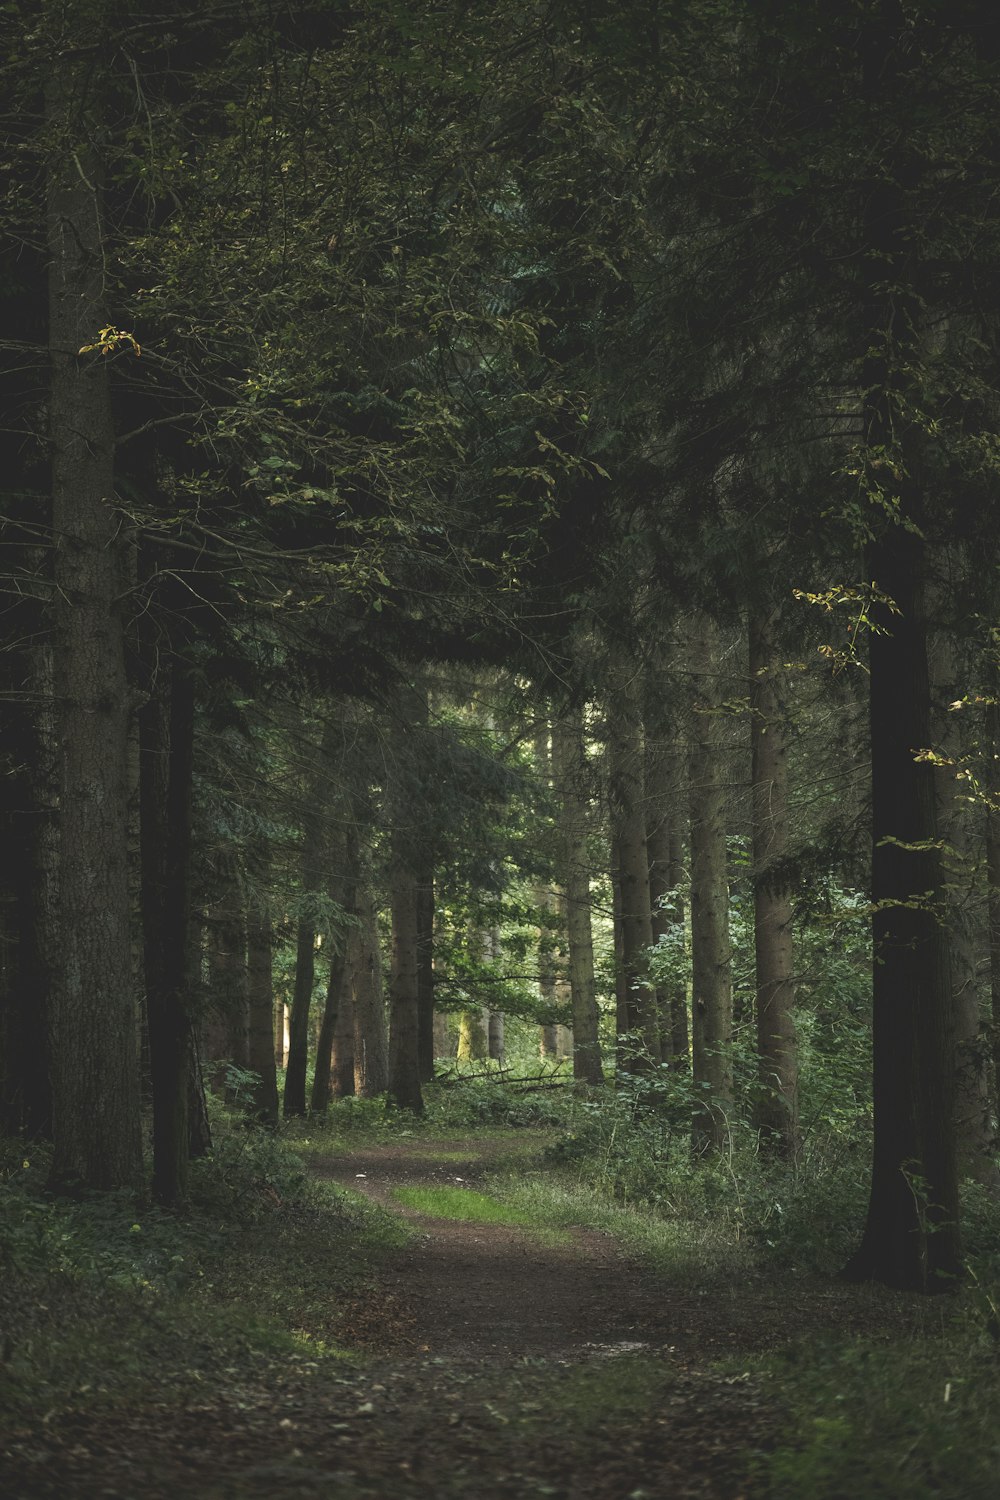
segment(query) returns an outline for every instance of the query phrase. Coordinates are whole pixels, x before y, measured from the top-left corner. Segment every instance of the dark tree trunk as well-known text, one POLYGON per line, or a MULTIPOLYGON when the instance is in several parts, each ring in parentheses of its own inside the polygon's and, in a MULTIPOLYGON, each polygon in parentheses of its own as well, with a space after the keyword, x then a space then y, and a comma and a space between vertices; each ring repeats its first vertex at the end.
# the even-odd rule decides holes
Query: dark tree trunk
MULTIPOLYGON (((685 979, 679 974, 670 989, 671 1060, 675 1069, 687 1069, 690 1061, 688 1006, 685 979)), ((670 830, 670 870, 668 882, 674 894, 670 909, 672 929, 682 948, 684 943, 685 919, 685 904, 681 889, 685 876, 683 837, 679 827, 675 825, 670 830)))
POLYGON ((901 613, 875 606, 870 647, 870 698, 872 753, 873 846, 874 1154, 871 1194, 864 1236, 844 1275, 924 1291, 943 1290, 959 1272, 958 1199, 954 1117, 954 1040, 948 943, 942 920, 944 899, 932 766, 915 760, 915 753, 930 743, 930 705, 925 630, 920 585, 924 543, 917 534, 895 524, 869 549, 867 573, 901 613))
POLYGON ((53 1096, 53 1183, 80 1182, 93 1189, 143 1188, 138 1057, 130 923, 128 824, 128 700, 121 605, 125 579, 120 516, 114 506, 114 435, 108 361, 97 354, 78 354, 109 321, 104 301, 105 244, 102 221, 101 164, 90 142, 99 133, 89 105, 100 97, 91 54, 69 46, 55 57, 47 95, 47 123, 53 139, 47 206, 51 380, 49 407, 55 552, 56 705, 60 751, 59 952, 53 979, 50 1031, 53 1096))
POLYGON ((419 1015, 418 1053, 421 1082, 429 1082, 434 1078, 434 919, 435 907, 433 862, 426 861, 418 874, 417 898, 419 1015))
MULTIPOLYGON (((331 939, 330 968, 323 1013, 318 1038, 311 1106, 312 1112, 325 1113, 331 1094, 334 1044, 344 992, 351 982, 348 956, 355 929, 351 926, 338 926, 335 936, 331 939)), ((359 838, 355 827, 348 827, 342 845, 343 868, 342 877, 335 882, 331 895, 343 911, 348 922, 355 923, 359 920, 358 901, 359 838)), ((346 1007, 349 1014, 351 1038, 350 1057, 341 1064, 344 1074, 349 1066, 353 1079, 353 1004, 346 1007)))
POLYGON ((339 993, 335 996, 328 992, 328 1004, 332 1007, 335 1017, 331 1057, 331 1090, 333 1098, 350 1097, 355 1093, 354 1038, 354 977, 349 944, 343 968, 331 967, 330 988, 339 980, 339 993))
POLYGON ((573 1076, 579 1083, 600 1084, 603 1079, 598 1029, 599 1019, 596 995, 591 917, 590 866, 587 845, 587 809, 582 715, 578 711, 553 725, 553 763, 559 797, 562 855, 571 1000, 573 1019, 573 1076))
MULTIPOLYGON (((316 924, 311 915, 303 915, 298 921, 294 987, 289 1022, 289 1044, 283 1098, 283 1113, 286 1118, 305 1115, 307 1111, 306 1092, 310 1014, 315 980, 316 924)), ((307 904, 324 889, 328 879, 324 865, 328 850, 328 821, 326 812, 327 772, 332 744, 332 726, 327 726, 319 750, 319 765, 308 791, 308 804, 305 812, 302 860, 302 895, 307 904)))
POLYGON ((208 1012, 203 1019, 202 1029, 206 1061, 211 1066, 210 1085, 213 1095, 232 1094, 227 1085, 227 1062, 245 1070, 249 1065, 247 939, 242 884, 235 851, 227 847, 220 852, 217 879, 217 900, 209 915, 207 952, 208 986, 208 1012))
POLYGON ((248 912, 247 930, 248 944, 248 1067, 258 1078, 248 1113, 270 1129, 277 1129, 279 1112, 274 1040, 273 934, 270 913, 265 905, 252 905, 248 912))
MULTIPOLYGON (((630 1039, 624 1047, 620 1064, 626 1071, 639 1072, 659 1065, 662 1056, 656 991, 648 977, 648 951, 653 941, 645 817, 642 726, 636 691, 628 682, 621 682, 613 698, 607 732, 611 817, 620 895, 622 955, 625 977, 626 1033, 630 1039)), ((621 670, 626 677, 631 668, 627 663, 621 670)))
POLYGON ((720 651, 717 625, 706 616, 699 616, 692 625, 691 660, 695 697, 691 743, 689 800, 690 812, 692 980, 692 1075, 696 1086, 704 1090, 705 1102, 696 1108, 693 1124, 694 1148, 722 1150, 727 1140, 733 1101, 732 1040, 733 1019, 726 836, 724 755, 721 710, 720 651))
POLYGON ((395 1104, 416 1114, 423 1112, 418 1053, 418 917, 417 878, 407 859, 407 851, 397 848, 394 853, 391 883, 392 953, 390 987, 390 1020, 389 1093, 395 1104))
POLYGON ((153 692, 140 715, 140 770, 141 876, 146 1002, 153 1115, 153 1192, 158 1201, 171 1206, 186 1198, 189 1159, 190 1037, 192 1022, 188 1007, 193 987, 192 912, 192 800, 194 753, 194 691, 192 677, 184 662, 176 658, 162 665, 161 690, 153 692))
POLYGON ((987 874, 990 989, 991 997, 993 1105, 995 1113, 1000 1113, 1000 762, 989 757, 1000 755, 1000 670, 993 673, 992 694, 993 701, 987 706, 986 729, 989 802, 986 820, 986 852, 987 874))
POLYGON ((787 869, 788 845, 788 783, 784 712, 778 691, 779 657, 775 635, 777 616, 761 614, 750 618, 749 632, 751 773, 757 1040, 760 1089, 755 1119, 763 1144, 779 1155, 794 1160, 798 1151, 798 1061, 794 1017, 795 991, 791 885, 787 869))
MULTIPOLYGON (((2 968, 0 1007, 0 1128, 32 1138, 50 1138, 52 1125, 48 1030, 52 962, 59 950, 55 921, 58 886, 58 759, 53 720, 52 652, 48 645, 37 648, 22 668, 33 675, 31 689, 37 703, 12 707, 7 713, 14 727, 6 742, 12 766, 3 779, 7 803, 0 835, 7 853, 4 898, 2 968)), ((24 689, 19 676, 9 683, 12 698, 24 689)), ((11 651, 6 665, 16 659, 11 651)))
MULTIPOLYGON (((917 243, 907 211, 905 186, 918 168, 900 139, 897 159, 880 163, 883 175, 865 186, 861 387, 866 393, 862 415, 867 460, 863 477, 871 501, 874 538, 867 550, 865 575, 895 608, 876 599, 871 608, 869 675, 872 765, 873 1049, 874 1151, 871 1195, 862 1243, 845 1270, 847 1277, 929 1292, 947 1288, 961 1271, 954 1087, 954 1029, 944 881, 939 843, 933 766, 915 757, 931 743, 931 711, 924 592, 926 565, 919 448, 909 414, 908 372, 920 363, 922 303, 915 289, 917 243)), ((912 56, 897 15, 887 9, 871 19, 858 36, 866 101, 873 106, 907 88, 912 56)))
POLYGON ((359 924, 351 934, 354 993, 354 1048, 355 1092, 359 1097, 372 1098, 385 1092, 388 1081, 388 1045, 381 956, 373 894, 370 888, 365 890, 359 902, 359 924))

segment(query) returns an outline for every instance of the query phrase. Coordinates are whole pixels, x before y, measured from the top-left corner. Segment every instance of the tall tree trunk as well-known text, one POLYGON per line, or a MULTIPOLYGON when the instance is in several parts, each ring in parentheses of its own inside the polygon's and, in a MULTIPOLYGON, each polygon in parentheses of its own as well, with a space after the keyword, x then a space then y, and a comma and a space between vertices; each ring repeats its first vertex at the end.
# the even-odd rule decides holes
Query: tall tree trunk
POLYGON ((489 1014, 488 1029, 488 1048, 489 1058, 502 1066, 505 1060, 505 1019, 503 1013, 491 1010, 489 1014))
POLYGON ((788 783, 784 709, 779 694, 779 657, 776 638, 777 613, 758 613, 749 620, 751 774, 757 1041, 760 1089, 755 1120, 763 1143, 781 1155, 794 1160, 798 1151, 798 1063, 794 1016, 795 995, 791 884, 788 873, 788 783))
MULTIPOLYGON (((311 1106, 313 1113, 326 1113, 331 1093, 333 1053, 342 999, 346 988, 353 985, 353 968, 349 960, 350 944, 356 928, 353 924, 338 928, 331 940, 330 953, 330 968, 323 1014, 318 1037, 311 1106)), ((342 849, 343 869, 331 892, 333 899, 342 909, 348 923, 355 924, 359 921, 358 902, 358 888, 360 848, 357 826, 349 826, 344 835, 342 849)), ((349 1017, 351 1030, 350 1065, 353 1074, 353 1000, 346 1008, 344 1041, 346 1038, 346 1022, 349 1017)), ((348 1062, 337 1057, 339 1065, 346 1071, 348 1062)))
POLYGON ((418 871, 417 897, 418 949, 418 1060, 422 1083, 432 1081, 434 1077, 434 919, 435 908, 433 860, 425 859, 418 871))
POLYGON ((192 839, 195 700, 193 678, 185 662, 176 656, 162 666, 163 688, 151 696, 140 715, 140 757, 141 887, 143 917, 146 1003, 153 1116, 153 1191, 158 1201, 171 1206, 185 1201, 187 1190, 190 1137, 188 1118, 192 1085, 190 996, 194 987, 194 954, 192 942, 192 839))
POLYGON ((331 1090, 333 1098, 353 1097, 355 1092, 354 1041, 354 974, 351 945, 349 941, 345 962, 339 974, 335 967, 331 966, 328 1008, 332 1008, 335 1016, 331 1060, 331 1090), (330 992, 339 977, 339 992, 336 996, 330 992))
POLYGON ((921 594, 922 538, 900 525, 890 525, 885 536, 870 547, 866 575, 895 602, 899 615, 880 604, 873 608, 870 647, 873 831, 874 1161, 868 1216, 862 1242, 845 1271, 850 1278, 927 1291, 943 1288, 959 1271, 957 1173, 954 1120, 954 1050, 949 952, 940 909, 944 897, 932 766, 914 761, 916 751, 930 743, 930 706, 925 627, 921 594))
MULTIPOLYGON (((50 1137, 52 1125, 48 1027, 52 967, 60 950, 56 927, 58 884, 58 748, 55 735, 52 650, 47 642, 33 651, 26 666, 36 703, 18 706, 16 730, 6 741, 14 767, 5 778, 11 802, 0 837, 7 852, 6 906, 0 1069, 2 1073, 0 1127, 12 1134, 24 1133, 28 1138, 50 1137)), ((22 690, 20 673, 9 686, 12 698, 22 690)))
POLYGON ((55 51, 46 100, 47 125, 52 139, 47 209, 49 267, 50 423, 55 563, 56 695, 60 767, 59 954, 53 977, 50 1031, 53 1096, 53 1183, 78 1181, 93 1189, 142 1188, 139 1084, 129 900, 128 795, 128 701, 121 606, 124 578, 121 525, 114 498, 114 437, 108 360, 77 352, 109 322, 105 302, 101 164, 91 143, 100 132, 89 105, 101 98, 91 50, 68 45, 55 51))
POLYGON ((695 1149, 722 1149, 728 1138, 733 1099, 732 1048, 732 994, 726 837, 724 744, 721 712, 721 654, 717 625, 707 616, 699 615, 692 624, 690 657, 695 695, 690 758, 691 926, 692 960, 692 1067, 695 1086, 704 1091, 705 1101, 696 1108, 693 1126, 695 1149))
POLYGON ((327 853, 328 822, 326 805, 328 768, 332 745, 332 726, 328 723, 318 750, 319 762, 307 792, 307 805, 303 816, 304 832, 302 856, 302 896, 307 906, 297 925, 296 962, 289 1028, 289 1046, 283 1097, 283 1113, 286 1118, 307 1114, 306 1085, 308 1061, 309 1023, 315 978, 316 923, 308 905, 321 893, 325 885, 324 858, 327 853))
MULTIPOLYGON (((902 141, 897 160, 879 163, 881 175, 865 186, 862 314, 865 471, 874 537, 867 550, 865 577, 894 602, 895 610, 876 599, 871 608, 869 670, 872 766, 873 1051, 874 1150, 871 1193, 864 1235, 844 1274, 926 1292, 945 1288, 961 1270, 954 1108, 954 1038, 949 947, 944 926, 945 890, 938 834, 933 767, 914 757, 930 743, 930 704, 924 588, 926 565, 919 451, 909 412, 908 372, 920 364, 921 299, 913 288, 916 249, 904 186, 914 163, 902 141)), ((873 105, 907 85, 905 70, 914 64, 898 18, 886 8, 859 30, 859 49, 866 101, 873 105)))
POLYGON ((962 716, 949 710, 949 705, 964 696, 967 677, 960 666, 953 636, 936 630, 929 654, 934 746, 954 763, 935 767, 938 827, 942 843, 955 1027, 956 1144, 961 1171, 996 1193, 1000 1183, 995 1160, 989 1084, 989 1041, 982 1022, 977 981, 976 933, 970 908, 979 853, 974 846, 973 813, 956 771, 963 754, 962 716))
POLYGON ((986 741, 988 802, 986 818, 986 848, 991 1019, 992 1042, 993 1106, 995 1113, 1000 1113, 1000 761, 992 757, 1000 757, 1000 669, 992 673, 991 700, 986 709, 986 741))
MULTIPOLYGON (((673 819, 671 765, 662 745, 654 747, 652 739, 646 738, 644 770, 646 797, 646 826, 652 939, 654 944, 662 949, 663 942, 670 937, 673 927, 673 913, 668 905, 671 870, 671 826, 673 819)), ((666 1063, 672 1062, 673 1044, 672 983, 662 981, 657 983, 656 991, 661 1040, 661 1060, 666 1063)))
POLYGON ((485 1059, 489 1056, 488 1035, 488 1009, 481 1006, 464 1010, 459 1015, 459 1032, 457 1048, 457 1058, 461 1061, 476 1061, 485 1059))
POLYGON ((587 844, 587 807, 585 777, 586 770, 582 715, 578 710, 555 722, 552 727, 553 764, 559 798, 559 816, 573 1030, 573 1077, 582 1084, 601 1084, 603 1077, 598 1031, 599 1017, 596 995, 591 917, 590 866, 587 844))
POLYGON ((633 672, 630 662, 623 662, 612 699, 607 731, 610 800, 614 848, 620 888, 622 948, 626 985, 627 1037, 622 1063, 627 1072, 640 1072, 656 1066, 662 1061, 656 990, 648 977, 648 951, 653 942, 645 816, 642 722, 637 689, 629 674, 633 672))
POLYGON ((251 1114, 270 1129, 277 1129, 279 1110, 274 1038, 274 1019, 275 1011, 272 958, 273 934, 270 912, 266 905, 255 904, 248 910, 248 1055, 249 1067, 259 1080, 255 1087, 251 1114))
MULTIPOLYGON (((670 988, 671 1056, 675 1069, 687 1069, 690 1059, 687 988, 683 973, 679 970, 670 988)), ((683 835, 675 823, 670 830, 670 862, 668 884, 674 895, 670 908, 671 930, 675 940, 683 950, 685 942, 685 901, 681 892, 685 877, 683 835)))
POLYGON ((354 981, 354 1046, 355 1092, 359 1097, 375 1097, 385 1092, 388 1085, 388 1044, 382 972, 382 959, 373 894, 369 887, 363 893, 359 902, 360 923, 351 934, 351 942, 355 945, 352 966, 354 981))
POLYGON ((219 852, 216 880, 216 900, 208 915, 207 930, 207 1012, 202 1021, 203 1051, 210 1070, 210 1088, 214 1095, 229 1094, 226 1065, 230 1063, 243 1070, 249 1065, 248 1034, 249 1002, 248 998, 247 939, 242 882, 236 850, 228 845, 219 852))
POLYGON ((419 1115, 423 1112, 418 1053, 418 1023, 419 1005, 418 982, 418 915, 417 878, 408 858, 409 851, 397 845, 394 857, 391 883, 392 949, 390 988, 390 1025, 389 1092, 395 1105, 419 1115))

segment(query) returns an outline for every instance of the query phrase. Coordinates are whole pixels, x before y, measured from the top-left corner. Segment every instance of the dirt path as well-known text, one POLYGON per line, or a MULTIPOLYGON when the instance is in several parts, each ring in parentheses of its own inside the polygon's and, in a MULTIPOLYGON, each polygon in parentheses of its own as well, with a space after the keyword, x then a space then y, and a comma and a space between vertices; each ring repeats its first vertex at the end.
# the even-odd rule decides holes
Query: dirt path
POLYGON ((872 1326, 872 1308, 863 1292, 820 1284, 778 1288, 761 1279, 677 1286, 632 1260, 605 1234, 577 1228, 564 1243, 547 1243, 529 1230, 421 1216, 401 1207, 394 1190, 405 1185, 476 1186, 487 1171, 516 1165, 525 1143, 514 1137, 462 1143, 403 1140, 317 1161, 315 1172, 404 1214, 415 1233, 344 1315, 344 1330, 364 1355, 359 1365, 289 1364, 276 1355, 250 1357, 225 1386, 186 1393, 182 1408, 141 1401, 102 1431, 92 1412, 74 1429, 32 1435, 21 1450, 12 1496, 122 1500, 431 1500, 554 1497, 558 1500, 752 1500, 760 1491, 752 1476, 752 1453, 770 1447, 783 1420, 757 1382, 737 1365, 720 1374, 715 1363, 827 1330, 872 1326))

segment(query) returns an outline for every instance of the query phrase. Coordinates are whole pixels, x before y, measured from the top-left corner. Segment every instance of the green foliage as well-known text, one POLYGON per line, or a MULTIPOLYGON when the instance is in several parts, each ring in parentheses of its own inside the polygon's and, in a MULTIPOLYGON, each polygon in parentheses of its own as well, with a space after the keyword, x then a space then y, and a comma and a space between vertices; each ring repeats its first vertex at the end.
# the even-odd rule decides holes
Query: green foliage
POLYGON ((779 1398, 791 1406, 793 1430, 759 1466, 766 1492, 776 1500, 798 1500, 802 1495, 828 1500, 850 1495, 862 1500, 893 1500, 901 1494, 921 1500, 965 1500, 994 1494, 1000 1450, 1000 1384, 997 1380, 997 1341, 974 1315, 966 1313, 951 1319, 940 1332, 919 1331, 913 1338, 879 1346, 867 1340, 812 1341, 807 1349, 795 1349, 769 1364, 779 1398))
POLYGON ((443 1130, 457 1130, 484 1125, 501 1125, 518 1129, 562 1125, 573 1108, 570 1088, 542 1086, 534 1093, 507 1086, 500 1077, 483 1073, 428 1086, 425 1092, 425 1109, 428 1123, 443 1130))
POLYGON ((281 1138, 216 1117, 214 1152, 192 1166, 192 1202, 183 1214, 138 1205, 125 1194, 88 1194, 70 1199, 46 1193, 46 1151, 4 1142, 0 1175, 0 1322, 4 1331, 0 1369, 0 1399, 8 1412, 39 1406, 52 1411, 156 1391, 156 1400, 182 1400, 202 1382, 224 1381, 278 1350, 287 1361, 302 1361, 304 1340, 312 1360, 335 1354, 340 1311, 379 1254, 406 1236, 396 1220, 370 1203, 356 1204, 330 1188, 306 1180, 300 1159, 281 1138))

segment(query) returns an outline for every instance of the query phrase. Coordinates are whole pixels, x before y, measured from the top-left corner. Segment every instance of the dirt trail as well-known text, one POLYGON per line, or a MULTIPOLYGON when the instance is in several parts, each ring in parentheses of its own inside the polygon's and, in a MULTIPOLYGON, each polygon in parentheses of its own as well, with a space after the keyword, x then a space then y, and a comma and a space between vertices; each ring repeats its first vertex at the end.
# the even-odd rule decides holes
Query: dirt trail
POLYGON ((466 1500, 526 1500, 537 1495, 563 1500, 754 1500, 751 1453, 770 1447, 783 1419, 748 1372, 719 1373, 713 1362, 830 1329, 872 1325, 872 1308, 863 1292, 820 1284, 776 1287, 760 1278, 677 1287, 624 1255, 615 1241, 602 1233, 577 1228, 565 1243, 548 1243, 529 1230, 424 1217, 400 1206, 393 1189, 404 1185, 475 1186, 487 1171, 524 1165, 524 1138, 433 1143, 415 1137, 314 1162, 316 1174, 361 1192, 406 1216, 415 1233, 344 1315, 344 1330, 363 1354, 360 1364, 289 1367, 277 1354, 246 1363, 228 1387, 192 1393, 181 1412, 140 1401, 105 1433, 90 1414, 80 1425, 31 1442, 11 1496, 121 1500, 466 1500))

